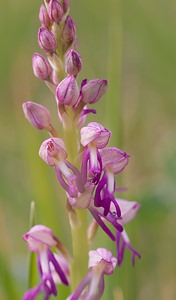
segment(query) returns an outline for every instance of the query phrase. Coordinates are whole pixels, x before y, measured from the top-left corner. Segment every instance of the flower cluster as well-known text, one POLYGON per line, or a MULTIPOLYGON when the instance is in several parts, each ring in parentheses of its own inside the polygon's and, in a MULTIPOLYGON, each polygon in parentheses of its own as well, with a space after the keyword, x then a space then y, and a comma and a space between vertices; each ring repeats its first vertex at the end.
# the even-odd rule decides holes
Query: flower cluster
MULTIPOLYGON (((140 254, 133 248, 123 226, 135 217, 140 205, 136 202, 119 199, 115 195, 118 190, 116 183, 116 175, 123 171, 128 164, 130 157, 127 153, 115 147, 107 147, 108 143, 112 133, 98 122, 91 122, 85 125, 87 115, 96 112, 91 106, 98 101, 106 91, 108 83, 106 79, 83 80, 79 86, 77 78, 82 68, 82 60, 77 50, 76 26, 69 14, 69 0, 45 0, 40 8, 39 17, 41 25, 38 32, 38 45, 45 52, 45 56, 36 52, 32 59, 33 72, 36 77, 44 81, 54 95, 56 102, 58 117, 63 129, 62 133, 58 133, 52 123, 49 110, 41 104, 29 101, 23 104, 23 110, 26 118, 37 130, 46 130, 51 136, 43 142, 39 150, 39 155, 44 162, 55 170, 57 180, 66 193, 68 212, 77 215, 77 211, 88 211, 93 217, 88 232, 88 240, 90 244, 99 225, 116 245, 116 258, 107 249, 101 248, 89 251, 89 257, 88 272, 76 289, 68 298, 69 300, 80 299, 100 299, 104 289, 104 274, 111 275, 117 265, 122 264, 125 247, 132 251, 132 259, 133 265, 136 256, 140 258, 140 254), (110 229, 113 225, 114 231, 110 229)), ((70 271, 71 259, 62 243, 55 237, 50 229, 42 225, 36 225, 27 232, 23 238, 28 243, 30 251, 37 253, 37 264, 41 279, 37 286, 27 291, 23 299, 35 299, 39 293, 44 292, 44 299, 49 299, 50 295, 57 295, 56 283, 70 285, 70 271), (59 250, 59 254, 52 251, 53 246, 59 250)), ((71 229, 75 227, 77 222, 72 218, 71 229)))
POLYGON ((69 257, 66 250, 63 245, 53 234, 52 230, 42 225, 36 225, 30 229, 30 231, 23 235, 23 239, 27 242, 29 246, 29 250, 37 253, 37 263, 41 278, 41 282, 35 287, 27 291, 23 299, 28 300, 35 299, 40 292, 44 291, 45 295, 45 299, 49 299, 50 295, 57 295, 56 284, 61 284, 69 285, 69 273, 70 273, 68 261, 69 257), (57 250, 57 252, 52 252, 50 247, 55 247, 57 250))

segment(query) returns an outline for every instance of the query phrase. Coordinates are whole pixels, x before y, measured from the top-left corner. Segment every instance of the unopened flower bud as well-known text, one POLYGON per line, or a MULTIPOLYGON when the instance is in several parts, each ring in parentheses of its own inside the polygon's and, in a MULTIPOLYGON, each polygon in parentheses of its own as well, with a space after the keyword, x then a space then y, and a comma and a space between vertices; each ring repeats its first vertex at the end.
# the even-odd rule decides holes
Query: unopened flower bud
POLYGON ((94 79, 96 80, 91 80, 85 84, 83 86, 81 91, 82 93, 82 100, 84 103, 88 103, 91 104, 97 102, 104 93, 106 92, 107 88, 107 80, 99 79, 94 79))
POLYGON ((46 8, 44 4, 42 4, 39 11, 39 19, 40 21, 42 26, 44 27, 48 27, 50 24, 50 19, 46 8))
POLYGON ((61 21, 64 14, 63 8, 62 7, 60 3, 56 0, 51 0, 48 5, 48 12, 50 19, 54 22, 59 23, 61 21))
POLYGON ((50 65, 47 59, 43 56, 35 52, 32 58, 32 64, 34 75, 38 78, 42 80, 46 80, 51 76, 52 70, 50 65))
POLYGON ((28 101, 28 102, 23 103, 22 107, 23 109, 24 114, 26 118, 33 127, 40 130, 44 129, 49 130, 50 128, 50 113, 47 108, 37 103, 28 101))
POLYGON ((73 20, 70 16, 67 16, 63 29, 63 34, 62 32, 64 42, 68 45, 71 45, 75 38, 76 28, 75 24, 73 20))
POLYGON ((75 78, 80 71, 82 67, 82 63, 81 56, 74 50, 72 49, 68 51, 65 56, 65 71, 69 74, 71 74, 75 76, 75 78))
POLYGON ((63 104, 73 106, 76 102, 78 98, 79 94, 79 89, 76 81, 73 75, 68 75, 67 77, 60 82, 56 89, 56 95, 58 102, 58 104, 63 104))
POLYGON ((54 53, 57 47, 57 43, 54 35, 51 31, 46 28, 40 27, 39 31, 38 32, 38 41, 40 48, 47 52, 54 53))

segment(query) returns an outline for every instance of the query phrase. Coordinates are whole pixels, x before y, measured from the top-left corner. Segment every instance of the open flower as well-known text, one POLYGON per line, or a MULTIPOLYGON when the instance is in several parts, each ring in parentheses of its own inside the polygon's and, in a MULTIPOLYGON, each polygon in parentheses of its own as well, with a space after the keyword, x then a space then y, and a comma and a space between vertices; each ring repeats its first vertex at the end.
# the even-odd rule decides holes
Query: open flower
POLYGON ((36 252, 37 256, 37 264, 41 279, 40 283, 35 287, 27 291, 24 296, 22 300, 35 300, 39 293, 44 292, 45 296, 44 300, 45 299, 49 299, 50 295, 56 296, 57 294, 56 284, 60 283, 65 285, 69 285, 69 266, 66 258, 68 259, 67 251, 63 245, 53 234, 51 229, 43 225, 36 225, 31 228, 28 232, 23 235, 23 239, 28 243, 29 250, 32 252, 36 252), (61 252, 59 253, 54 253, 50 248, 54 247, 61 252))
POLYGON ((117 214, 120 218, 121 212, 118 204, 114 197, 115 187, 115 174, 117 174, 121 172, 127 165, 129 160, 129 155, 121 150, 117 148, 113 147, 110 148, 108 148, 100 150, 101 160, 102 158, 102 163, 103 175, 97 186, 94 198, 94 202, 95 206, 100 207, 104 207, 104 217, 108 214, 110 207, 111 202, 113 202, 116 209, 117 214))
POLYGON ((77 197, 79 192, 81 193, 84 191, 84 187, 82 183, 81 176, 80 172, 77 169, 77 168, 66 160, 67 156, 67 154, 63 140, 59 138, 52 138, 45 140, 42 144, 39 150, 39 154, 42 159, 50 166, 55 168, 56 174, 59 181, 61 185, 69 195, 71 197, 77 197))
POLYGON ((81 172, 83 180, 83 182, 87 182, 87 177, 91 179, 92 182, 97 183, 99 180, 101 174, 102 168, 102 163, 101 156, 99 150, 100 149, 104 148, 107 144, 111 135, 111 132, 100 124, 96 122, 91 122, 86 126, 82 128, 80 132, 81 138, 81 143, 85 148, 85 149, 82 161, 82 168, 81 172))
POLYGON ((113 273, 117 263, 117 258, 113 257, 111 252, 104 248, 97 248, 99 249, 89 251, 89 264, 88 262, 89 271, 87 274, 78 286, 74 293, 67 298, 67 300, 96 300, 100 299, 104 291, 104 275, 110 275, 113 273))

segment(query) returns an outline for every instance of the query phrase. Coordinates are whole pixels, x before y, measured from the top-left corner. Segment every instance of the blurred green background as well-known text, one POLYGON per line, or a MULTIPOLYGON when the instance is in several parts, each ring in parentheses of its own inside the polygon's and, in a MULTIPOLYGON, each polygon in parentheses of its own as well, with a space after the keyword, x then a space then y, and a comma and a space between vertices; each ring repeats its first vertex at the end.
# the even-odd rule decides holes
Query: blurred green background
MULTIPOLYGON (((142 259, 136 262, 135 268, 131 266, 130 255, 127 250, 124 263, 111 278, 106 278, 106 292, 102 299, 129 300, 176 300, 176 294, 176 183, 176 39, 176 3, 172 0, 147 0, 96 0, 92 1, 71 0, 71 14, 77 24, 77 31, 79 42, 79 51, 83 59, 84 67, 78 79, 108 78, 109 82, 109 91, 96 106, 97 110, 97 119, 114 132, 112 140, 114 145, 121 148, 131 154, 130 166, 122 173, 121 184, 129 188, 121 197, 141 202, 141 209, 136 219, 126 227, 131 239, 132 244, 142 255, 142 259)), ((54 100, 45 85, 34 77, 31 66, 31 59, 33 52, 40 51, 37 43, 38 13, 41 1, 37 0, 24 1, 20 0, 1 1, 0 20, 0 93, 1 97, 0 126, 1 143, 0 150, 0 300, 20 300, 26 288, 28 255, 27 246, 20 237, 28 230, 30 201, 36 201, 36 221, 51 227, 65 244, 70 248, 70 237, 67 217, 65 213, 65 204, 64 195, 58 186, 53 170, 44 165, 38 156, 38 150, 41 143, 48 136, 44 133, 35 131, 24 118, 21 107, 22 102, 32 100, 46 105, 52 113, 53 123, 57 124, 57 114, 54 100)), ((95 246, 107 246, 115 253, 114 245, 99 231, 99 238, 95 246)), ((66 299, 60 292, 59 300, 66 299)))

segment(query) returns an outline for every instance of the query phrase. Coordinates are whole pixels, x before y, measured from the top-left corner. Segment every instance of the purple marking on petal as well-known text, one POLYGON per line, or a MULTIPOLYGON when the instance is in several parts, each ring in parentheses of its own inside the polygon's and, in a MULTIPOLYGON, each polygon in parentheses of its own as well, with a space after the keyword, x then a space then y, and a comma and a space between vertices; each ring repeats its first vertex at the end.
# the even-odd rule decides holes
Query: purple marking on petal
POLYGON ((71 295, 73 296, 69 297, 69 300, 78 300, 80 296, 84 290, 87 285, 88 285, 91 280, 92 276, 92 271, 89 271, 87 274, 80 283, 73 294, 71 295))
POLYGON ((96 150, 97 158, 96 156, 97 162, 98 162, 96 168, 93 164, 92 166, 91 158, 91 154, 89 157, 89 172, 92 178, 91 177, 91 182, 95 184, 96 185, 97 185, 100 179, 102 170, 102 166, 101 155, 100 156, 99 151, 97 148, 96 150))
POLYGON ((112 201, 116 209, 117 216, 120 218, 121 216, 121 212, 120 207, 118 203, 114 197, 114 195, 112 195, 111 199, 111 203, 112 201))
POLYGON ((105 172, 102 178, 99 182, 95 193, 94 204, 97 207, 103 207, 104 209, 104 216, 106 217, 110 211, 110 206, 112 201, 115 207, 117 216, 120 217, 121 217, 121 211, 119 206, 117 202, 114 197, 113 193, 110 193, 108 190, 107 181, 107 177, 105 172))
POLYGON ((81 175, 78 169, 73 165, 67 161, 65 161, 66 164, 72 171, 76 177, 76 179, 75 177, 76 181, 77 187, 80 193, 83 193, 84 191, 84 186, 82 180, 81 175))
POLYGON ((81 71, 82 67, 82 60, 80 55, 74 50, 72 49, 68 51, 65 55, 65 71, 69 74, 71 74, 75 76, 75 78, 80 71, 81 71))
POLYGON ((87 83, 87 79, 83 79, 81 83, 81 87, 80 90, 82 90, 83 86, 87 83))
POLYGON ((55 270, 59 276, 63 284, 68 285, 69 285, 69 283, 63 271, 58 262, 51 251, 48 248, 48 258, 51 263, 52 261, 53 267, 54 265, 55 270))
POLYGON ((114 235, 113 234, 103 221, 96 211, 95 209, 91 208, 89 208, 90 213, 91 213, 99 225, 103 230, 111 239, 111 240, 115 241, 116 240, 114 235))
POLYGON ((116 187, 115 190, 115 192, 120 192, 120 193, 128 191, 128 188, 124 187, 116 187))
MULTIPOLYGON (((86 84, 87 80, 88 79, 83 79, 85 80, 82 80, 81 84, 80 91, 78 99, 79 100, 75 103, 74 108, 75 110, 77 108, 81 100, 82 96, 82 87, 86 84)), ((84 105, 85 107, 85 104, 84 105)))
POLYGON ((40 275, 42 278, 43 272, 41 266, 40 259, 40 255, 38 255, 37 258, 37 264, 40 275))
POLYGON ((98 168, 96 167, 91 166, 90 157, 90 153, 88 148, 86 147, 84 151, 83 157, 82 160, 81 172, 81 176, 83 184, 85 184, 87 181, 88 180, 95 185, 97 185, 100 179, 101 173, 102 168, 101 157, 98 151, 97 152, 97 159, 99 164, 98 168), (89 177, 89 178, 86 177, 90 176, 89 177))
POLYGON ((42 283, 41 283, 35 287, 28 290, 24 295, 22 300, 34 300, 41 291, 42 285, 42 283))
POLYGON ((83 158, 82 158, 81 173, 82 181, 84 185, 87 181, 87 167, 88 161, 90 157, 89 150, 88 152, 87 146, 84 151, 83 158))
POLYGON ((132 255, 132 265, 136 264, 135 263, 135 259, 136 255, 140 260, 141 256, 140 253, 135 250, 131 245, 130 243, 127 243, 126 246, 130 251, 131 249, 132 255))
POLYGON ((59 182, 64 189, 69 193, 69 187, 67 183, 65 181, 62 176, 62 174, 59 168, 57 166, 55 169, 57 177, 59 181, 59 182))
POLYGON ((120 266, 123 260, 124 255, 125 245, 123 241, 121 241, 121 235, 117 230, 116 235, 116 241, 117 257, 117 262, 119 266, 120 266))
POLYGON ((118 224, 118 219, 116 214, 114 215, 113 213, 109 212, 107 216, 102 215, 106 220, 112 224, 115 229, 119 232, 122 232, 123 231, 123 227, 119 222, 118 224))
POLYGON ((135 257, 141 258, 141 255, 131 246, 130 242, 125 241, 122 236, 122 234, 117 231, 116 234, 116 243, 117 255, 118 265, 120 266, 123 260, 125 248, 128 248, 132 253, 132 265, 136 264, 135 263, 135 257))
POLYGON ((98 161, 100 165, 100 169, 102 172, 103 167, 102 166, 102 161, 101 156, 99 151, 98 149, 97 154, 98 161))
POLYGON ((51 275, 51 271, 50 269, 50 273, 46 275, 44 275, 42 279, 43 283, 44 290, 46 295, 46 299, 50 298, 47 296, 50 296, 52 294, 56 296, 57 295, 57 291, 56 286, 53 279, 51 275), (48 284, 49 281, 49 286, 48 284))
POLYGON ((104 203, 102 203, 101 194, 101 192, 106 184, 107 183, 106 180, 106 175, 104 174, 102 178, 99 182, 96 189, 94 200, 94 205, 97 207, 105 207, 101 205, 104 203))
POLYGON ((91 80, 86 83, 82 88, 82 100, 83 102, 92 104, 98 101, 102 95, 106 92, 107 86, 107 80, 101 79, 94 79, 96 80, 91 80))
POLYGON ((83 109, 82 114, 82 115, 86 115, 90 113, 96 114, 96 110, 94 109, 83 109))

